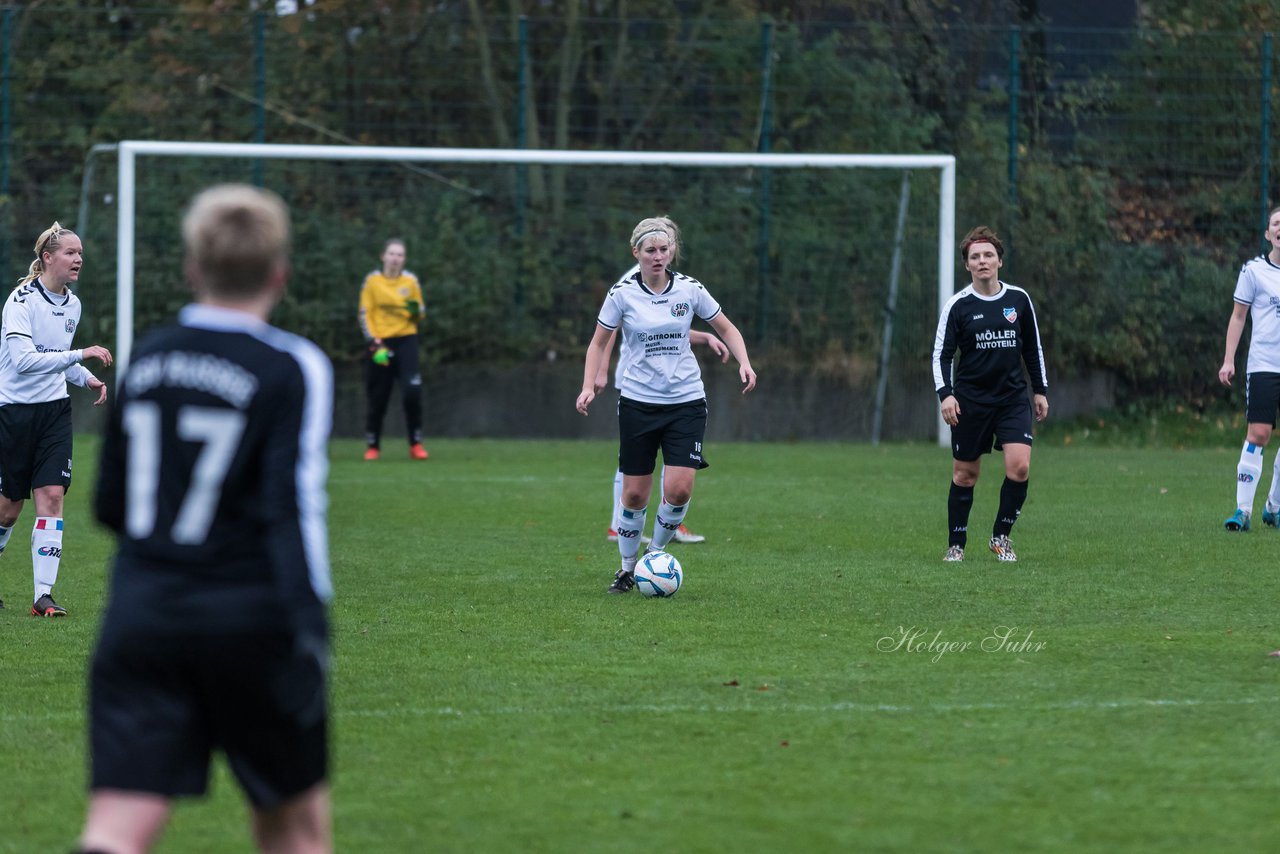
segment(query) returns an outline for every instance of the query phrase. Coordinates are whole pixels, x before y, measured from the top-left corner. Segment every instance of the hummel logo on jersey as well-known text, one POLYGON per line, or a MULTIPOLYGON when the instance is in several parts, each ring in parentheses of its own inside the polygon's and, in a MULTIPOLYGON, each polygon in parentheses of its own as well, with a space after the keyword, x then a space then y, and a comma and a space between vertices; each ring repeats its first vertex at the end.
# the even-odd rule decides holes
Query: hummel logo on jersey
POLYGON ((690 310, 689 304, 684 302, 673 304, 671 308, 671 313, 673 317, 682 317, 688 314, 690 310))
POLYGON ((667 297, 659 300, 651 300, 651 305, 661 305, 666 304, 670 301, 667 297))
POLYGON ((973 315, 972 320, 975 320, 974 321, 983 319, 984 315, 982 314, 975 314, 977 315, 973 315))
POLYGON ((65 316, 65 312, 55 310, 55 311, 52 312, 52 316, 58 317, 63 316, 65 316))
POLYGON ((1006 320, 1011 323, 1016 322, 1018 317, 1016 308, 1008 307, 1003 309, 1003 315, 1006 320))

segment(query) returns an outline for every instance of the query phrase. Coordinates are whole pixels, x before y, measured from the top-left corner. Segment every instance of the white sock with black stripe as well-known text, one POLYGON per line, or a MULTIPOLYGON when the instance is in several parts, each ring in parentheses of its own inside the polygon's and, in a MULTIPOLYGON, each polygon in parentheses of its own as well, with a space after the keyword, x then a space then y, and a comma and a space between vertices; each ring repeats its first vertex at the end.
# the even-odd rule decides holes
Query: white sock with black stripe
POLYGON ((664 497, 660 505, 656 518, 651 546, 654 549, 663 550, 668 543, 672 540, 686 515, 689 504, 677 506, 669 504, 664 497))

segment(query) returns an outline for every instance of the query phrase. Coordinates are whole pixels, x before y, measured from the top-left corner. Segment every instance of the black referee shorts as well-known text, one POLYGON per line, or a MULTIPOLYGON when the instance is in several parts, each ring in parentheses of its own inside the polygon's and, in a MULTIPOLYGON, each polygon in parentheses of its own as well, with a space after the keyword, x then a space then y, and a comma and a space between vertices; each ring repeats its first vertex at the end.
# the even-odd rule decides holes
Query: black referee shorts
POLYGON ((1259 372, 1247 374, 1245 387, 1246 393, 1246 422, 1252 424, 1269 424, 1273 429, 1277 422, 1277 413, 1280 408, 1280 374, 1268 372, 1259 372))
POLYGON ((295 797, 327 777, 327 697, 323 650, 299 650, 292 635, 277 633, 202 637, 160 638, 104 632, 93 658, 90 677, 91 788, 151 793, 167 797, 194 796, 206 793, 212 751, 221 750, 253 806, 267 810, 295 797))
POLYGON ((619 469, 624 475, 639 476, 652 474, 655 468, 657 453, 661 447, 664 465, 700 469, 709 467, 701 450, 707 422, 707 407, 705 399, 684 403, 667 405, 646 403, 619 397, 618 408, 620 441, 619 448, 619 469))
POLYGON ((20 501, 31 497, 33 488, 60 485, 68 491, 71 483, 72 443, 72 419, 70 398, 33 404, 6 404, 0 407, 0 494, 12 501, 20 501))
POLYGON ((1031 404, 1027 399, 1019 399, 1011 403, 992 406, 985 406, 957 398, 961 412, 957 424, 951 427, 953 458, 960 461, 973 461, 992 451, 993 445, 995 450, 1002 450, 1005 444, 1033 444, 1033 420, 1031 404))

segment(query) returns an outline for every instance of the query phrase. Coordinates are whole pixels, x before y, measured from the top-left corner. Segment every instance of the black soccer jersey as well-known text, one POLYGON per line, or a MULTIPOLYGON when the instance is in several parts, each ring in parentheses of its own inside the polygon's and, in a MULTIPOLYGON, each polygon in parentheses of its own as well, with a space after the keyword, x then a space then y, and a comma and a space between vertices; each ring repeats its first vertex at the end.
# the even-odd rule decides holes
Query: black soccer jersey
POLYGON ((933 354, 933 370, 936 390, 940 401, 953 394, 962 400, 983 404, 1002 404, 1026 397, 1027 383, 1022 369, 1025 364, 1032 390, 1038 394, 1047 394, 1048 383, 1040 337, 1031 298, 1023 289, 1002 282, 998 294, 988 297, 977 293, 971 285, 956 293, 947 303, 942 312, 937 329, 933 354))
POLYGON ((315 344, 239 312, 193 304, 183 310, 176 325, 155 331, 139 345, 118 392, 104 443, 94 508, 98 519, 118 533, 119 546, 104 630, 204 634, 290 626, 308 632, 325 631, 324 603, 331 596, 326 521, 327 444, 332 420, 332 367, 315 344))

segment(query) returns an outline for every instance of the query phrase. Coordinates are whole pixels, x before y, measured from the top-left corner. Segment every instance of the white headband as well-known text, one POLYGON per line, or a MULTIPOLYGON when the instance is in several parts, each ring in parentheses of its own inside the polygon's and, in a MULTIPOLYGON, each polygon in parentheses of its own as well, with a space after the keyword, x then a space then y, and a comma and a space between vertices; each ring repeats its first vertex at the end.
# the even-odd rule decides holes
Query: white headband
POLYGON ((639 247, 644 241, 650 237, 658 235, 665 237, 670 241, 671 239, 670 234, 664 229, 655 229, 642 234, 633 241, 633 247, 639 247))

